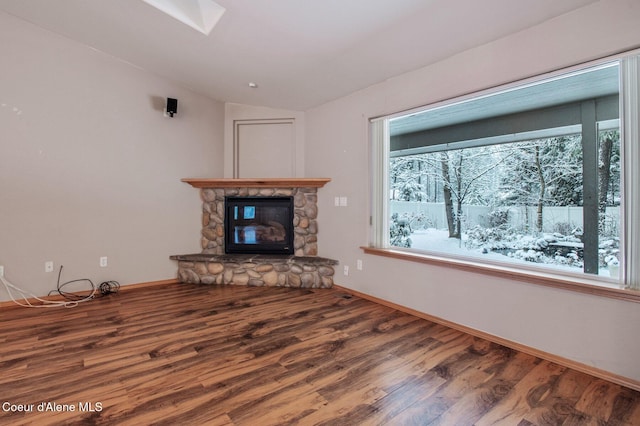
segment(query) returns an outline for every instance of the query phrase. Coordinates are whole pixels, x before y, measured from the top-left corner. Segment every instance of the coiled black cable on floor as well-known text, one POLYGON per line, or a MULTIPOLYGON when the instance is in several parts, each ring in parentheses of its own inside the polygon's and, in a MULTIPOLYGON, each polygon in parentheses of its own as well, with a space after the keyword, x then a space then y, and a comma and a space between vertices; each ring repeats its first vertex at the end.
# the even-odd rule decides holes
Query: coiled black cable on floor
POLYGON ((107 296, 106 295, 118 293, 118 292, 120 288, 120 284, 116 281, 110 280, 111 281, 106 281, 101 283, 98 288, 99 293, 103 296, 107 296))

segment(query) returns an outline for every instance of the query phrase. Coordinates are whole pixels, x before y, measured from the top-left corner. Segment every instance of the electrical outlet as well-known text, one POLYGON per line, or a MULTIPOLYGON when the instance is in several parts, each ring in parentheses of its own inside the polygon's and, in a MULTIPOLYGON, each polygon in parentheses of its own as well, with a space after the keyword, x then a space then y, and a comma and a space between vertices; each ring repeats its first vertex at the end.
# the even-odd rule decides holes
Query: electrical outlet
POLYGON ((46 262, 45 263, 45 272, 50 273, 48 272, 53 272, 54 268, 54 264, 53 261, 48 261, 46 262))
POLYGON ((336 196, 334 199, 334 206, 338 207, 339 205, 340 207, 340 197, 336 196))
POLYGON ((339 206, 344 207, 346 207, 348 204, 348 198, 346 196, 343 196, 339 197, 339 206))
POLYGON ((107 267, 108 265, 108 259, 105 255, 105 257, 100 257, 99 261, 100 267, 107 267))
POLYGON ((348 265, 344 265, 344 269, 343 270, 344 276, 348 276, 349 274, 349 267, 348 265))
POLYGON ((0 277, 3 277, 4 275, 4 266, 2 265, 0 265, 0 277))
POLYGON ((363 263, 361 259, 357 259, 356 264, 357 270, 363 270, 363 263))

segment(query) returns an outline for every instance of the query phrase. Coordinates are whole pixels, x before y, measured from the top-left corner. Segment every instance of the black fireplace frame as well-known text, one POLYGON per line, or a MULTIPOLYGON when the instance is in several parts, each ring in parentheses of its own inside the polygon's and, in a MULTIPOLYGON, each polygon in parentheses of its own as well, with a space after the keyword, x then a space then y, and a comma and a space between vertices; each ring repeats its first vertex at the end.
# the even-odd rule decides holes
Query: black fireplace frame
POLYGON ((225 253, 230 254, 259 254, 282 255, 290 255, 294 254, 294 235, 295 231, 293 223, 294 215, 294 206, 293 197, 287 196, 249 196, 245 197, 237 196, 225 196, 225 214, 224 227, 225 253), (258 209, 257 205, 263 208, 273 207, 277 207, 284 210, 286 216, 283 221, 278 221, 285 229, 285 238, 283 242, 261 243, 236 243, 233 238, 238 219, 234 219, 234 212, 236 208, 253 207, 258 209))

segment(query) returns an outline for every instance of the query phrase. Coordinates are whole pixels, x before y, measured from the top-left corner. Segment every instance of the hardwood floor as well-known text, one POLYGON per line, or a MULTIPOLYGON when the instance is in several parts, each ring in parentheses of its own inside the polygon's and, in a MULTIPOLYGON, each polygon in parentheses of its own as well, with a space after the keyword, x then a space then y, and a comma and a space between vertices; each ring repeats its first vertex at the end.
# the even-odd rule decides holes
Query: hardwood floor
POLYGON ((1 308, 0 318, 0 425, 35 424, 206 425, 495 425, 640 425, 640 393, 332 289, 303 290, 282 288, 172 284, 124 291, 71 309, 1 308), (19 403, 34 411, 14 411, 19 403))

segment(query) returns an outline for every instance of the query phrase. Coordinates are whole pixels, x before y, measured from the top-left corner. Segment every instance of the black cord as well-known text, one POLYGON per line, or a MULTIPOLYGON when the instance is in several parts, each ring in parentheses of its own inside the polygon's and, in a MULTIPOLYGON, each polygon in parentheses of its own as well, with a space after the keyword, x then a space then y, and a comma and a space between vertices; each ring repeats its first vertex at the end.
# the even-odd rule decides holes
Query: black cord
MULTIPOLYGON (((77 301, 87 299, 88 296, 65 291, 62 289, 66 286, 73 283, 82 282, 88 282, 91 288, 91 292, 92 294, 96 293, 96 288, 93 282, 88 278, 68 281, 61 284, 60 281, 63 267, 61 264, 59 271, 57 282, 57 289, 49 292, 49 296, 53 293, 57 293, 69 301, 77 301)), ((118 293, 121 285, 116 281, 105 281, 100 284, 98 291, 101 296, 118 293)))
POLYGON ((64 298, 69 301, 77 301, 87 299, 87 296, 65 291, 62 289, 67 285, 78 282, 88 282, 91 288, 91 292, 94 293, 95 291, 95 286, 90 279, 79 279, 65 282, 61 284, 60 282, 63 266, 62 264, 59 270, 57 282, 57 289, 49 292, 49 296, 53 293, 57 293, 64 298))

